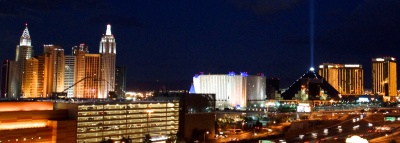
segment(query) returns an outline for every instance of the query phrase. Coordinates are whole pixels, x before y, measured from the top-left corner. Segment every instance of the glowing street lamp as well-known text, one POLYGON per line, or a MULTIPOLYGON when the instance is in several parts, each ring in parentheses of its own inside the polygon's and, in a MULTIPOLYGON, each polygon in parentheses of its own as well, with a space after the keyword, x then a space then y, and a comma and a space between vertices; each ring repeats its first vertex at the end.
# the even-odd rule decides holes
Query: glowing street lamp
POLYGON ((330 100, 331 104, 331 114, 332 112, 331 117, 331 121, 333 118, 333 104, 334 100, 332 99, 330 100))
POLYGON ((204 143, 206 143, 206 134, 209 134, 209 131, 206 131, 204 134, 204 143))

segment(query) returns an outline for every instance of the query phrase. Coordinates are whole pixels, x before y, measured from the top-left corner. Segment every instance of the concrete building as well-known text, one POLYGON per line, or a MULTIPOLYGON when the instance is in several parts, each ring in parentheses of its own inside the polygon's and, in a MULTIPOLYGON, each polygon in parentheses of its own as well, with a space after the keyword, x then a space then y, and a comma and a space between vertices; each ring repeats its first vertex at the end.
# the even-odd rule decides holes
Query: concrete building
POLYGON ((342 95, 362 95, 364 92, 364 72, 361 65, 357 64, 340 64, 326 63, 321 64, 323 65, 319 65, 319 74, 329 83, 342 95))
POLYGON ((266 82, 265 77, 257 75, 258 76, 250 76, 245 72, 240 73, 242 74, 237 75, 233 72, 229 72, 229 74, 223 75, 206 75, 202 74, 196 75, 193 78, 194 93, 211 93, 216 95, 216 104, 217 108, 221 108, 222 109, 226 108, 247 107, 247 100, 262 100, 266 98, 265 87, 266 82))
POLYGON ((152 141, 163 141, 167 140, 169 136, 175 136, 178 130, 179 108, 179 102, 158 102, 154 101, 144 102, 103 102, 100 101, 96 102, 70 103, 57 103, 55 106, 56 109, 67 109, 69 112, 69 119, 76 121, 76 143, 97 143, 106 140, 119 141, 123 138, 132 140, 132 142, 143 142, 146 134, 150 135, 152 141))
POLYGON ((48 143, 48 142, 67 143, 97 143, 109 140, 113 142, 119 142, 124 139, 133 142, 143 142, 146 135, 149 134, 152 142, 166 141, 175 138, 179 128, 179 109, 180 105, 178 101, 162 101, 126 102, 124 101, 120 102, 95 100, 87 101, 70 102, 34 101, 0 102, 0 142, 8 142, 12 143, 23 142, 48 143))

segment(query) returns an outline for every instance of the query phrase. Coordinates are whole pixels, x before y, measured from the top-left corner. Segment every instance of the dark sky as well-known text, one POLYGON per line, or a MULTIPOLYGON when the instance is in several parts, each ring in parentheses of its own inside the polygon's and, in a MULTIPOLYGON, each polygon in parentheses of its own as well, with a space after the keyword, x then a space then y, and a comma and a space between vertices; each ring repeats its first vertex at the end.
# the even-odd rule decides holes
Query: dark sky
MULTIPOLYGON (((71 47, 83 43, 88 44, 90 53, 98 53, 99 41, 106 28, 106 24, 110 24, 117 43, 117 65, 128 67, 128 90, 133 90, 149 88, 158 80, 157 86, 164 85, 170 89, 189 89, 193 75, 199 72, 218 74, 226 74, 230 71, 240 72, 245 70, 250 74, 263 73, 268 77, 281 78, 281 88, 287 87, 310 68, 310 12, 309 1, 299 0, 141 0, 110 1, 96 0, 0 0, 0 60, 14 59, 16 46, 27 21, 36 55, 43 53, 43 44, 57 44, 62 46, 67 54, 71 54, 71 47)), ((347 64, 362 64, 365 72, 365 88, 371 88, 371 59, 384 56, 400 57, 400 0, 315 0, 314 5, 314 59, 315 67, 324 62, 347 64)))

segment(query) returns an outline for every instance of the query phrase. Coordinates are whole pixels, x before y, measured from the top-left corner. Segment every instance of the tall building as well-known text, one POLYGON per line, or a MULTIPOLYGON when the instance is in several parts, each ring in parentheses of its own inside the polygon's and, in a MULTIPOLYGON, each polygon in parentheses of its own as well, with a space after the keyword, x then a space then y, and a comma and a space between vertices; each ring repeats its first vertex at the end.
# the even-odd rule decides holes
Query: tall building
POLYGON ((85 75, 85 68, 86 66, 85 61, 85 56, 88 52, 88 46, 84 44, 79 44, 81 45, 72 47, 72 53, 75 57, 74 64, 74 85, 75 83, 74 90, 74 96, 80 98, 82 98, 84 94, 84 88, 85 82, 83 81, 87 78, 85 75))
POLYGON ((125 97, 126 89, 126 67, 118 66, 116 67, 115 84, 115 91, 117 95, 121 98, 124 98, 125 97))
POLYGON ((114 91, 115 81, 115 73, 116 53, 116 43, 114 37, 111 33, 111 25, 107 25, 107 27, 106 34, 101 38, 99 51, 101 58, 101 62, 100 60, 101 67, 100 74, 97 78, 100 82, 99 94, 99 98, 106 98, 109 92, 110 91, 114 91))
POLYGON ((279 90, 280 79, 278 78, 267 78, 266 81, 266 89, 267 99, 276 99, 278 93, 280 89, 279 90))
POLYGON ((26 98, 37 98, 41 96, 39 95, 38 94, 38 89, 37 91, 38 85, 38 66, 39 64, 38 59, 37 59, 33 57, 31 58, 26 60, 25 65, 25 70, 24 77, 22 83, 22 88, 23 96, 26 98))
POLYGON ((47 94, 46 95, 45 89, 47 89, 43 86, 47 85, 45 83, 45 56, 43 55, 38 55, 40 56, 35 56, 36 59, 38 59, 38 80, 37 87, 38 95, 42 98, 47 98, 51 96, 47 94))
POLYGON ((43 95, 51 95, 54 93, 59 92, 63 92, 65 87, 64 88, 65 62, 64 49, 63 49, 59 46, 53 45, 49 44, 51 45, 44 45, 45 66, 44 67, 44 91, 43 95))
POLYGON ((75 56, 71 55, 67 55, 66 57, 65 55, 65 64, 64 87, 66 94, 67 92, 67 97, 74 97, 74 66, 75 56))
POLYGON ((242 107, 246 107, 247 105, 246 100, 262 100, 266 98, 265 89, 265 78, 262 76, 250 76, 243 72, 239 75, 237 75, 233 72, 229 72, 229 74, 225 75, 204 75, 202 74, 193 76, 193 81, 194 89, 195 93, 201 93, 216 94, 216 106, 219 108, 242 107))
POLYGON ((384 57, 382 58, 378 58, 372 59, 372 93, 375 94, 383 95, 387 97, 389 96, 392 97, 397 96, 397 74, 396 59, 393 57, 384 57))
POLYGON ((18 71, 18 62, 16 62, 12 60, 7 60, 3 62, 2 70, 1 92, 1 97, 4 98, 18 98, 16 97, 20 94, 19 93, 18 89, 20 89, 19 86, 20 85, 19 80, 16 79, 19 78, 20 75, 18 71))
POLYGON ((80 94, 76 95, 78 98, 103 98, 99 92, 100 86, 99 81, 96 77, 100 74, 100 54, 85 54, 85 73, 83 83, 83 93, 81 96, 80 94))
POLYGON ((342 95, 361 95, 365 92, 363 92, 364 86, 364 73, 361 65, 357 64, 340 64, 324 63, 321 65, 319 65, 319 74, 330 84, 342 95))
POLYGON ((16 88, 18 93, 15 94, 20 94, 17 96, 22 96, 22 92, 24 91, 21 92, 22 83, 25 73, 25 66, 26 60, 31 58, 34 52, 31 45, 31 39, 27 25, 26 23, 26 26, 24 30, 20 39, 20 43, 16 48, 16 55, 15 60, 18 64, 17 71, 18 69, 17 73, 19 73, 18 77, 13 77, 13 79, 18 80, 15 82, 19 85, 15 85, 18 87, 13 87, 11 88, 16 88))

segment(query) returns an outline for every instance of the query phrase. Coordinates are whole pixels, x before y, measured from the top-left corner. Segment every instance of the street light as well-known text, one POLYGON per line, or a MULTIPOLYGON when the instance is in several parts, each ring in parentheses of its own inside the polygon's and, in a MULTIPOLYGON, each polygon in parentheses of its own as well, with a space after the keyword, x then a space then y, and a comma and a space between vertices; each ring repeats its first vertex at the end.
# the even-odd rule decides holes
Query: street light
POLYGON ((334 100, 332 99, 330 100, 331 104, 331 114, 332 112, 331 117, 331 121, 333 118, 333 104, 334 100))
POLYGON ((209 133, 207 130, 204 134, 204 143, 206 143, 206 134, 210 134, 209 133))

